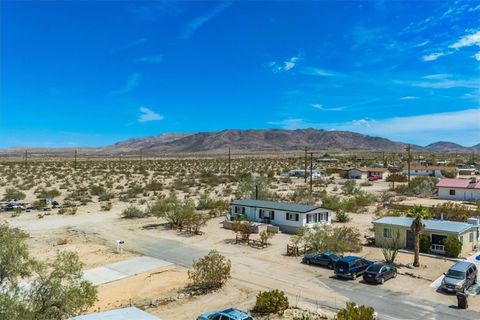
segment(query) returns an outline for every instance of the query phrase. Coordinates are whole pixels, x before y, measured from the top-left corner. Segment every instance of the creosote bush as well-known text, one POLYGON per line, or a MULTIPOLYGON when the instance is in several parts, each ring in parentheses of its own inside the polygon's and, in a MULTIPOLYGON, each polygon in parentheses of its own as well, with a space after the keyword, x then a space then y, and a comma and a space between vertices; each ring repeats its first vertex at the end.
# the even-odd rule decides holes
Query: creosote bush
POLYGON ((289 302, 287 297, 284 292, 277 289, 276 290, 260 292, 257 296, 255 305, 252 311, 255 313, 264 315, 271 314, 280 314, 284 312, 289 306, 289 302))
POLYGON ((211 250, 207 255, 193 262, 192 270, 188 270, 188 277, 191 282, 191 288, 202 292, 206 292, 218 289, 222 287, 230 277, 231 267, 231 261, 223 256, 216 250, 211 250))
POLYGON ((143 218, 147 216, 147 213, 146 213, 140 209, 134 206, 129 206, 129 207, 125 209, 122 213, 121 217, 127 219, 143 218))

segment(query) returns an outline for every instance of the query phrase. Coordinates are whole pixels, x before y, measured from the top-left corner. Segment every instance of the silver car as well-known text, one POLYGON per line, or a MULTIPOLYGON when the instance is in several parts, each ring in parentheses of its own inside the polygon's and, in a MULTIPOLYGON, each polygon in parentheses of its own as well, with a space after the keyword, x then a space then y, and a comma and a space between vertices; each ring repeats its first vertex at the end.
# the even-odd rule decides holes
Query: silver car
POLYGON ((477 282, 477 275, 478 271, 474 263, 466 261, 459 261, 452 266, 445 275, 442 283, 441 288, 447 291, 452 292, 463 292, 471 286, 477 282))

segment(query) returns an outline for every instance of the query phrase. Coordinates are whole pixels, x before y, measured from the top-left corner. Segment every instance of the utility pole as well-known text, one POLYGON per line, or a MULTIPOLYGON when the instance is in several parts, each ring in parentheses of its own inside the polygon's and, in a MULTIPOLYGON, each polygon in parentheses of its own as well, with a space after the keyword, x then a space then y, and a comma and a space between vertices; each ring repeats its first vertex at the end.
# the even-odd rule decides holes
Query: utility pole
POLYGON ((27 165, 27 161, 28 157, 27 149, 25 149, 24 160, 24 165, 26 166, 27 165))
POLYGON ((408 187, 410 190, 410 185, 411 167, 411 146, 409 143, 406 148, 407 154, 408 173, 408 187))
POLYGON ((310 193, 314 192, 313 191, 313 152, 311 152, 310 157, 310 193))
POLYGON ((231 149, 229 146, 228 151, 228 175, 230 178, 231 174, 231 149))
POLYGON ((74 154, 74 170, 78 169, 77 168, 77 149, 75 149, 74 154))
POLYGON ((304 167, 304 182, 307 183, 307 146, 305 146, 305 152, 304 167))
POLYGON ((142 167, 143 156, 143 152, 144 151, 140 150, 140 160, 139 158, 140 162, 140 167, 142 167))
POLYGON ((255 200, 258 200, 258 185, 255 185, 255 200))

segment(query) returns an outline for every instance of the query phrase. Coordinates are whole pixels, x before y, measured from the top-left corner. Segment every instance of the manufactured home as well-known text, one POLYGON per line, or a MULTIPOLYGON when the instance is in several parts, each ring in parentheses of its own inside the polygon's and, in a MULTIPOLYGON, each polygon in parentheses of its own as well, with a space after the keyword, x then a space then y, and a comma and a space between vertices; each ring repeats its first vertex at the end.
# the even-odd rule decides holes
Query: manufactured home
POLYGON ((331 224, 332 211, 313 205, 286 203, 262 200, 245 199, 243 200, 234 200, 230 205, 230 215, 233 217, 243 216, 252 221, 274 225, 279 227, 283 231, 289 233, 295 233, 301 227, 311 227, 317 224, 331 224))
POLYGON ((436 186, 438 189, 438 198, 446 200, 469 201, 480 201, 480 179, 474 177, 467 179, 443 179, 438 182, 436 186))

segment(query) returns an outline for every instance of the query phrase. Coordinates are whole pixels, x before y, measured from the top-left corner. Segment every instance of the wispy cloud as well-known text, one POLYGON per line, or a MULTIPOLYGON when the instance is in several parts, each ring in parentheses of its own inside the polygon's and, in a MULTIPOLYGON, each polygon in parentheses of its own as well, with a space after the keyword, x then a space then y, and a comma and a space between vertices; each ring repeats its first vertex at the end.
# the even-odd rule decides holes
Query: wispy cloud
POLYGON ((445 53, 443 52, 435 52, 423 56, 422 59, 425 61, 434 61, 438 59, 440 57, 445 55, 445 53))
POLYGON ((472 45, 480 46, 480 30, 477 31, 463 36, 454 43, 448 47, 454 49, 459 49, 465 47, 474 46, 472 45))
POLYGON ((234 1, 226 1, 215 7, 209 12, 192 20, 183 27, 181 31, 181 38, 185 40, 190 38, 198 29, 210 20, 219 14, 231 5, 234 1))
POLYGON ((295 67, 300 59, 300 57, 296 56, 294 56, 289 59, 285 61, 281 62, 277 62, 273 61, 267 63, 267 67, 269 67, 273 73, 277 73, 289 71, 295 67))
POLYGON ((162 62, 163 60, 163 56, 161 55, 151 55, 149 56, 144 56, 139 58, 133 59, 133 62, 138 63, 156 64, 162 62))
POLYGON ((122 95, 128 93, 132 91, 136 88, 138 87, 140 79, 140 74, 138 73, 133 73, 128 79, 127 81, 120 89, 112 91, 111 93, 115 95, 122 95))
POLYGON ((146 122, 163 120, 164 118, 163 116, 153 111, 148 108, 144 107, 140 107, 140 111, 141 113, 138 119, 138 122, 142 123, 146 122))
POLYGON ((301 73, 308 75, 316 76, 329 77, 336 76, 340 76, 343 74, 336 72, 332 71, 314 67, 305 67, 301 69, 301 73))
POLYGON ((146 43, 149 40, 146 38, 139 38, 127 44, 120 48, 120 50, 123 50, 138 46, 146 43))
POLYGON ((399 99, 401 100, 413 100, 420 99, 420 97, 416 96, 404 96, 399 99))
POLYGON ((324 111, 342 111, 346 108, 344 107, 326 107, 321 104, 312 104, 311 106, 316 109, 324 111))
POLYGON ((474 58, 478 61, 480 61, 480 51, 478 52, 474 55, 474 58))
POLYGON ((417 87, 432 88, 440 89, 461 88, 478 88, 480 85, 480 79, 457 79, 453 78, 448 74, 433 74, 422 77, 423 80, 419 81, 415 81, 411 82, 412 85, 417 87))

